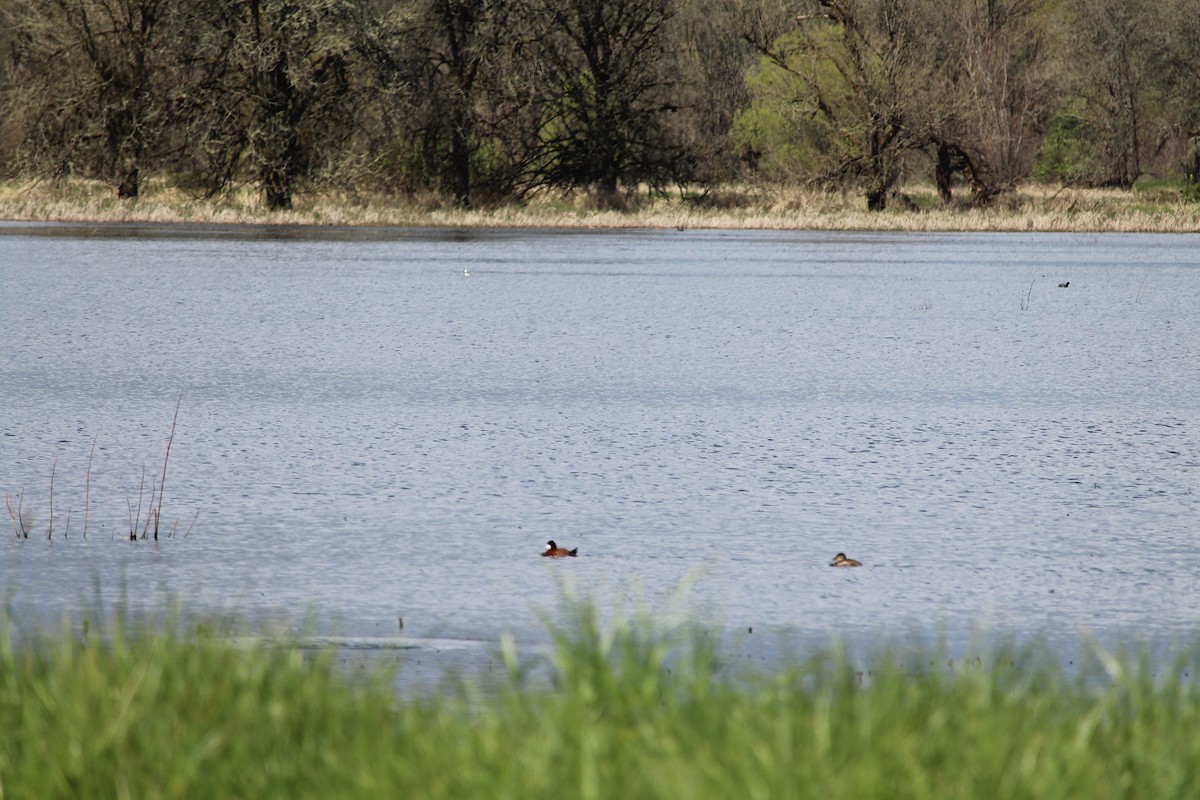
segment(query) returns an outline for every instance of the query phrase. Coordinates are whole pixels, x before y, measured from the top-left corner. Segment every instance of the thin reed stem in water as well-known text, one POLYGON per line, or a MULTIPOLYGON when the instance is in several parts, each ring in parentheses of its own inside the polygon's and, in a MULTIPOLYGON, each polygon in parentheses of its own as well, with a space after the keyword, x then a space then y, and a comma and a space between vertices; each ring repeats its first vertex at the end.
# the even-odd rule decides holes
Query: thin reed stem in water
POLYGON ((157 485, 152 476, 151 485, 151 498, 150 496, 147 512, 147 516, 142 530, 141 539, 145 540, 148 536, 151 519, 154 515, 155 503, 155 497, 157 489, 157 485))
POLYGON ((86 539, 88 523, 88 518, 90 499, 90 473, 96 442, 98 438, 98 433, 94 436, 89 455, 88 465, 85 477, 85 505, 83 529, 83 538, 86 539))
POLYGON ((183 538, 187 538, 191 531, 200 514, 200 510, 198 508, 192 520, 192 522, 185 533, 183 538))
POLYGON ((183 391, 181 391, 178 398, 173 418, 172 426, 166 449, 163 468, 160 479, 159 486, 158 509, 154 516, 154 540, 157 541, 158 537, 159 522, 161 515, 169 455, 174 436, 179 411, 181 404, 183 391))
POLYGON ((6 504, 14 525, 14 531, 16 538, 21 539, 21 538, 28 539, 29 527, 31 527, 31 523, 27 523, 23 511, 23 497, 25 488, 23 485, 17 498, 17 508, 14 510, 12 506, 11 495, 6 493, 6 504))
POLYGON ((57 461, 56 456, 52 465, 52 470, 50 479, 49 500, 49 522, 47 532, 47 536, 48 540, 52 538, 54 523, 54 483, 57 461))
POLYGON ((13 526, 14 534, 18 539, 21 538, 18 523, 18 515, 12 506, 12 498, 10 492, 6 492, 6 507, 13 521, 13 526))
POLYGON ((145 467, 143 463, 142 468, 141 478, 139 486, 139 500, 136 514, 131 521, 130 538, 131 541, 137 541, 136 531, 141 521, 140 511, 142 506, 142 502, 144 489, 145 467))

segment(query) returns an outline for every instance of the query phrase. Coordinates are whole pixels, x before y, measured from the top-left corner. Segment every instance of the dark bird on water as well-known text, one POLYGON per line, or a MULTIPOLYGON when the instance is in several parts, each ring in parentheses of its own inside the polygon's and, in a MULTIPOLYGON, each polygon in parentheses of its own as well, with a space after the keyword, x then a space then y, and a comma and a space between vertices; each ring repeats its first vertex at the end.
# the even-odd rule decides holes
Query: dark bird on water
POLYGON ((858 560, 847 558, 844 553, 837 553, 829 566, 840 567, 853 567, 862 566, 862 563, 858 560))

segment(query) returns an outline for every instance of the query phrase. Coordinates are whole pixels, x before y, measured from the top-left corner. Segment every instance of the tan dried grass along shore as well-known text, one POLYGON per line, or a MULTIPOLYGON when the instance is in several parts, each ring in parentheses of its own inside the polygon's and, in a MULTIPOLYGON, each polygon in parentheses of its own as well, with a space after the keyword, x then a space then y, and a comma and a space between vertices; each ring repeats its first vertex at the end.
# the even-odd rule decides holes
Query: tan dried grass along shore
POLYGON ((782 187, 739 186, 718 189, 696 196, 675 195, 631 202, 626 210, 598 209, 584 197, 541 196, 526 203, 467 210, 379 193, 326 192, 298 195, 292 211, 268 211, 253 187, 245 186, 210 199, 199 199, 160 180, 146 181, 140 198, 119 201, 110 187, 100 182, 73 180, 0 183, 0 219, 11 221, 430 227, 521 227, 928 231, 1189 232, 1200 232, 1200 203, 1184 201, 1177 189, 1166 187, 1118 191, 1033 185, 1022 188, 983 208, 964 205, 941 206, 931 186, 907 186, 901 199, 885 212, 868 212, 861 195, 782 187))

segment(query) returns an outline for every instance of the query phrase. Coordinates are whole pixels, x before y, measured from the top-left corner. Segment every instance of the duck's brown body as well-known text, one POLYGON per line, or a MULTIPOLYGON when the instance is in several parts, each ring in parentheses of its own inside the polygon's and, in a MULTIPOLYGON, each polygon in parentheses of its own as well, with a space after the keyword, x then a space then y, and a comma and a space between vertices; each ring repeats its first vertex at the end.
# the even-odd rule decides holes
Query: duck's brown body
POLYGON ((858 560, 847 558, 844 553, 837 553, 830 565, 836 567, 853 567, 862 566, 862 563, 858 560))
POLYGON ((542 554, 543 557, 576 557, 578 548, 575 548, 570 550, 557 546, 555 542, 552 540, 547 543, 547 547, 542 554))

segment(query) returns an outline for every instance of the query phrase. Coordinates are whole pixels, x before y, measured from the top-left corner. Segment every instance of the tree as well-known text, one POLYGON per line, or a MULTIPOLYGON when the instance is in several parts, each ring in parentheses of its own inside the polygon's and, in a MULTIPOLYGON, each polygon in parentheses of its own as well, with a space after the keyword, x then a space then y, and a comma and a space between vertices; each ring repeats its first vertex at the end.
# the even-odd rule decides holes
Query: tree
POLYGON ((737 34, 730 4, 725 0, 677 0, 668 26, 667 43, 675 76, 669 90, 677 108, 664 120, 670 140, 678 143, 682 153, 674 173, 676 180, 710 185, 736 177, 741 167, 733 135, 735 117, 750 101, 744 74, 754 61, 754 53, 737 34))
POLYGON ((16 90, 11 103, 21 109, 26 135, 26 153, 31 166, 61 175, 76 172, 114 182, 118 197, 130 198, 138 196, 141 172, 158 156, 168 121, 171 95, 181 88, 169 78, 178 55, 168 22, 175 9, 175 0, 15 0, 10 19, 15 35, 16 90))
POLYGON ((884 210, 889 192, 900 177, 904 155, 920 145, 909 122, 914 86, 910 72, 917 40, 912 4, 901 0, 809 0, 789 32, 786 17, 779 5, 743 24, 743 36, 764 58, 759 70, 780 70, 787 76, 783 83, 797 92, 790 102, 806 124, 798 130, 813 156, 817 180, 827 184, 856 183, 862 186, 869 210, 884 210))
POLYGON ((507 10, 503 6, 480 0, 432 0, 427 15, 431 24, 429 31, 430 76, 446 76, 447 91, 439 93, 445 100, 444 112, 449 149, 448 162, 449 181, 456 204, 466 207, 470 203, 472 151, 478 140, 474 103, 476 83, 488 53, 496 47, 497 32, 503 30, 503 19, 507 10), (502 19, 487 19, 491 12, 502 19))
POLYGON ((1043 123, 1049 83, 1044 64, 1045 43, 1035 5, 1027 0, 974 0, 967 2, 928 0, 920 6, 924 25, 919 61, 925 67, 909 71, 921 88, 914 96, 917 103, 908 117, 933 153, 935 182, 944 203, 952 201, 952 178, 962 174, 976 202, 983 202, 1011 187, 1028 174, 1035 144, 1043 123))
POLYGON ((1082 101, 1081 116, 1094 141, 1097 172, 1088 182, 1129 189, 1141 174, 1146 125, 1144 111, 1150 89, 1151 73, 1149 59, 1152 50, 1149 6, 1142 0, 1080 0, 1067 6, 1065 42, 1070 64, 1070 91, 1082 101))
POLYGON ((1163 11, 1163 22, 1154 51, 1157 55, 1153 72, 1156 77, 1156 86, 1161 98, 1162 121, 1165 138, 1176 142, 1178 163, 1187 186, 1186 194, 1194 200, 1200 200, 1200 99, 1200 40, 1200 0, 1170 0, 1163 11))
POLYGON ((210 191, 219 189, 243 170, 252 175, 263 191, 266 206, 274 211, 291 207, 297 184, 337 155, 353 133, 356 113, 354 71, 358 65, 356 36, 362 29, 355 4, 348 0, 199 0, 192 8, 200 39, 195 47, 205 56, 195 66, 197 88, 190 99, 187 136, 210 191))
POLYGON ((673 84, 667 35, 672 13, 670 0, 536 0, 529 5, 532 29, 540 31, 544 46, 540 53, 538 81, 542 92, 541 159, 537 167, 539 181, 546 185, 570 188, 591 187, 604 203, 615 203, 619 187, 629 188, 644 180, 659 184, 671 177, 684 153, 681 146, 670 138, 666 119, 679 109, 671 94, 673 84))
POLYGON ((458 206, 514 193, 529 158, 525 148, 536 135, 536 90, 519 54, 529 43, 530 34, 519 27, 513 0, 421 0, 409 8, 409 14, 376 42, 372 54, 385 86, 391 87, 386 102, 404 153, 408 188, 423 184, 451 195, 458 206))
POLYGON ((1043 46, 1033 3, 1023 0, 812 0, 798 17, 776 0, 763 0, 741 19, 743 34, 763 57, 747 77, 756 100, 736 124, 742 139, 769 168, 798 170, 825 184, 854 183, 864 188, 869 209, 884 209, 890 191, 908 166, 921 160, 930 164, 943 203, 951 203, 953 179, 962 175, 972 190, 974 202, 985 202, 1027 173, 1044 106, 1043 46), (759 141, 773 151, 763 155, 759 141))
POLYGON ((319 147, 345 138, 352 115, 350 72, 352 57, 352 5, 341 0, 249 0, 238 40, 248 110, 250 158, 270 209, 290 208, 296 181, 311 172, 319 147))
POLYGON ((23 137, 23 123, 15 112, 18 81, 17 74, 21 68, 18 33, 12 13, 16 10, 12 4, 0 4, 0 175, 7 176, 15 171, 17 151, 23 137))

